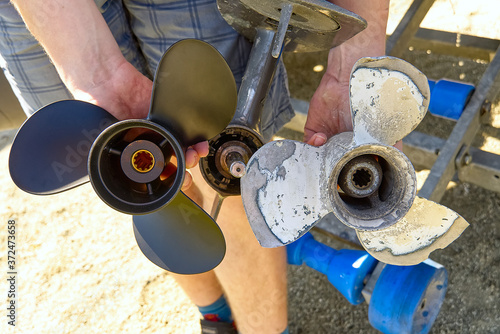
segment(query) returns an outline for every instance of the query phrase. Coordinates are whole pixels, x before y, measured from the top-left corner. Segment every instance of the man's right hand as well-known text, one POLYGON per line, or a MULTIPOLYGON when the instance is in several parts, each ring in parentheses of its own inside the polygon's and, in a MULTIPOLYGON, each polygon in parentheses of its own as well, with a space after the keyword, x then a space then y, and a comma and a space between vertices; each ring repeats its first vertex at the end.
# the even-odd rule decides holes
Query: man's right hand
POLYGON ((115 70, 109 71, 110 76, 97 83, 90 83, 86 86, 79 85, 72 88, 71 91, 75 99, 89 102, 98 105, 120 120, 129 119, 143 119, 147 117, 150 105, 153 83, 151 80, 142 74, 132 65, 123 58, 118 58, 118 64, 111 64, 111 67, 115 70))

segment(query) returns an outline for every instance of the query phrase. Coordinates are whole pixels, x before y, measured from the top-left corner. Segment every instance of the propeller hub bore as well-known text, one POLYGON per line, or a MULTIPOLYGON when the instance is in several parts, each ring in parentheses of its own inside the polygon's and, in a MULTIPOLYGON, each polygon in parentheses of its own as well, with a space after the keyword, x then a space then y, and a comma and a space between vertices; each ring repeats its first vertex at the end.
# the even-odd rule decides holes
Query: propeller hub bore
POLYGON ((152 170, 155 164, 155 159, 153 155, 150 151, 142 149, 137 151, 133 154, 133 155, 131 159, 131 163, 134 169, 139 172, 144 173, 146 173, 152 170))
POLYGON ((374 144, 367 144, 348 149, 342 153, 342 157, 335 166, 330 175, 329 195, 332 202, 333 213, 346 225, 361 230, 377 230, 391 226, 405 216, 412 204, 416 193, 416 179, 413 167, 406 156, 394 147, 374 144))
POLYGON ((130 143, 122 152, 120 160, 121 167, 126 176, 132 181, 140 183, 146 183, 151 182, 159 177, 164 168, 164 156, 160 148, 155 144, 147 140, 137 140, 130 143))
POLYGON ((341 189, 348 195, 357 198, 367 197, 375 193, 381 185, 383 174, 381 166, 373 156, 365 155, 355 158, 346 164, 346 165, 342 170, 339 176, 339 181, 338 183, 341 189))

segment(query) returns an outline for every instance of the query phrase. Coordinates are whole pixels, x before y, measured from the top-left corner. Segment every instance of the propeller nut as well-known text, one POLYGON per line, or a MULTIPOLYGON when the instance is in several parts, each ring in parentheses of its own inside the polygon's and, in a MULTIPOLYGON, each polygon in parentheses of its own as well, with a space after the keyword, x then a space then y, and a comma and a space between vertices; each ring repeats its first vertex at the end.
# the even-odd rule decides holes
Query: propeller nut
POLYGON ((245 167, 246 169, 245 163, 244 163, 241 161, 236 161, 232 163, 230 167, 230 171, 231 175, 237 178, 240 178, 244 176, 245 174, 245 167))

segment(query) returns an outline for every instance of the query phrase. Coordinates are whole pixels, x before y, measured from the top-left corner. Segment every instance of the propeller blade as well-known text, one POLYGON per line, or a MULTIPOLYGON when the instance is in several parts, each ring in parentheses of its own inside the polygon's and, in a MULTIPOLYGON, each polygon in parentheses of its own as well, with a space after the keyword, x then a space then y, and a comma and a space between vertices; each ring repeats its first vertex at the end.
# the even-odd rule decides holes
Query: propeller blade
POLYGON ((61 192, 72 188, 89 181, 87 169, 87 161, 90 149, 96 137, 107 127, 117 121, 116 119, 103 109, 90 103, 74 100, 65 100, 50 104, 38 110, 22 125, 15 138, 10 152, 9 163, 10 174, 15 184, 21 189, 29 193, 40 195, 46 195, 61 192))
POLYGON ((325 152, 324 147, 315 147, 291 140, 282 140, 268 143, 262 147, 252 156, 247 165, 246 173, 241 179, 241 191, 244 207, 252 229, 262 247, 279 247, 297 240, 311 228, 317 220, 332 210, 328 202, 323 200, 327 197, 327 187, 321 187, 321 180, 328 179, 328 171, 321 167, 325 152))
POLYGON ((391 57, 382 57, 378 58, 361 58, 355 65, 351 73, 350 86, 350 97, 351 111, 356 144, 373 143, 381 143, 392 146, 416 128, 423 118, 427 110, 430 98, 430 91, 426 76, 419 71, 412 65, 400 59, 391 57))
POLYGON ((180 274, 194 274, 206 272, 216 267, 222 260, 225 254, 225 241, 219 227, 204 211, 183 193, 179 193, 168 205, 153 213, 144 215, 133 216, 134 233, 140 249, 148 259, 158 266, 168 271, 180 274))
POLYGON ((223 130, 230 122, 236 109, 237 93, 235 81, 231 71, 221 54, 212 46, 204 42, 193 39, 187 39, 178 42, 169 48, 159 63, 155 77, 151 109, 150 110, 149 119, 162 125, 168 129, 176 132, 176 137, 184 147, 212 138, 223 130))
POLYGON ((405 217, 395 224, 387 228, 375 231, 365 231, 357 230, 356 232, 360 241, 363 246, 373 257, 382 262, 394 265, 415 265, 422 262, 427 259, 432 251, 444 248, 460 236, 461 234, 469 225, 462 217, 452 210, 434 202, 417 196, 411 208, 405 217))

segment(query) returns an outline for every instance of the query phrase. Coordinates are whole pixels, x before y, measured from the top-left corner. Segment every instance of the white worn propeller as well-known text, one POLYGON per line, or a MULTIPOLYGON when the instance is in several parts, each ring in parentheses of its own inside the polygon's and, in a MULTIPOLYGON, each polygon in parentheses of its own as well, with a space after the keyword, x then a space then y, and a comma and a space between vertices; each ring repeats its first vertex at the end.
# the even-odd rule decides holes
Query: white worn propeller
POLYGON ((361 58, 352 69, 350 83, 350 97, 353 131, 339 134, 330 138, 324 146, 316 147, 292 140, 282 140, 268 143, 258 150, 248 162, 246 174, 241 180, 242 197, 246 212, 255 235, 263 247, 279 247, 297 240, 325 215, 331 212, 343 223, 355 229, 362 246, 375 258, 386 263, 398 265, 414 265, 426 260, 433 250, 445 247, 457 238, 469 224, 455 212, 443 206, 423 198, 416 197, 416 180, 414 168, 408 158, 392 146, 412 131, 424 117, 429 103, 430 95, 427 77, 410 64, 394 57, 361 58))

